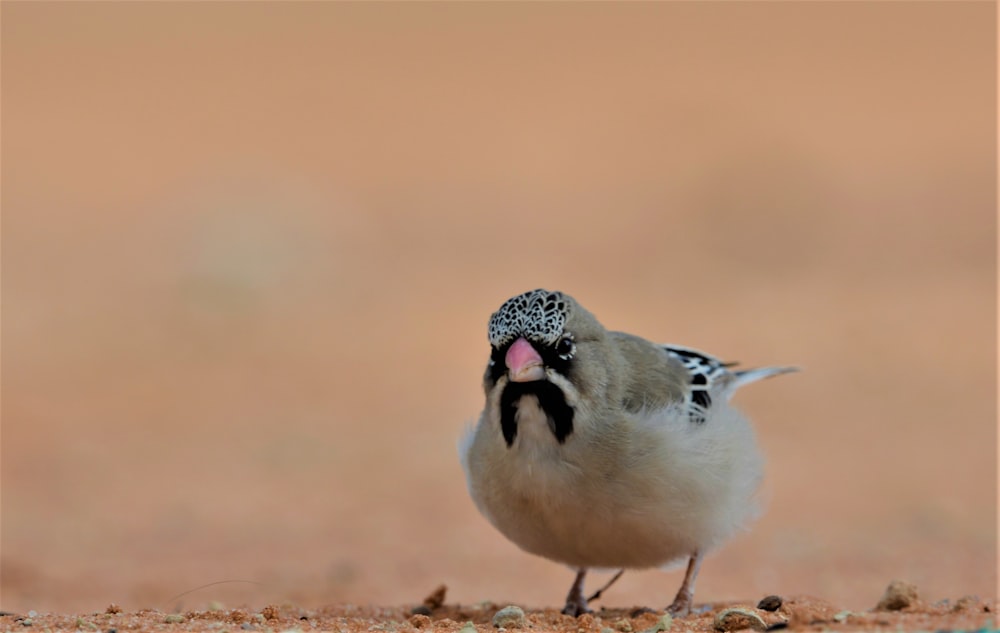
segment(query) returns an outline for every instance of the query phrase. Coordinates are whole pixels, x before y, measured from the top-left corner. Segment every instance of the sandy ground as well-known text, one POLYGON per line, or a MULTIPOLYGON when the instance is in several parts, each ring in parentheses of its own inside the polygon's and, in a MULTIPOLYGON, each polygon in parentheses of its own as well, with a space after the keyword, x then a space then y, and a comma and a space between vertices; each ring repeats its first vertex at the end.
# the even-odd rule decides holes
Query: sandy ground
POLYGON ((27 614, 3 613, 0 624, 8 630, 23 630, 28 627, 50 630, 92 630, 223 631, 227 630, 364 632, 369 631, 458 631, 465 633, 528 629, 564 633, 596 632, 655 633, 662 631, 702 631, 706 632, 798 630, 831 631, 881 630, 900 631, 995 631, 997 603, 967 596, 955 601, 945 600, 929 605, 918 600, 905 605, 880 604, 875 608, 858 612, 838 608, 823 600, 806 596, 784 598, 769 596, 756 605, 745 603, 699 605, 694 614, 676 619, 645 607, 625 609, 602 609, 577 617, 564 615, 553 609, 528 610, 486 602, 473 605, 424 604, 395 608, 363 607, 348 605, 309 610, 290 605, 268 605, 258 610, 245 608, 228 609, 217 603, 207 610, 166 613, 150 609, 127 614, 116 604, 109 605, 103 612, 77 615, 27 614), (761 608, 768 598, 772 605, 761 608))
MULTIPOLYGON (((489 614, 455 606, 490 602, 550 609, 562 603, 571 571, 520 552, 492 529, 469 502, 456 453, 457 438, 480 410, 488 315, 508 296, 540 285, 573 293, 609 327, 697 347, 744 364, 796 364, 805 371, 747 388, 736 401, 753 419, 768 462, 764 515, 750 530, 706 559, 695 599, 718 605, 775 594, 818 597, 841 610, 867 611, 892 578, 916 583, 926 603, 997 594, 995 7, 989 3, 773 3, 555 4, 3 3, 2 514, 0 518, 0 609, 18 614, 90 614, 119 603, 122 615, 83 617, 101 628, 125 628, 140 608, 149 624, 174 611, 201 614, 173 627, 202 627, 224 616, 206 610, 293 604, 313 618, 297 623, 283 606, 278 627, 336 627, 339 617, 375 617, 340 605, 411 605, 440 582, 450 587, 447 607, 432 616, 486 627, 489 614)), ((610 609, 666 605, 680 581, 680 570, 628 573, 603 599, 610 609)), ((403 606, 377 618, 415 627, 403 606)), ((77 616, 42 616, 44 627, 62 626, 77 616)), ((571 628, 547 610, 530 618, 571 628)))

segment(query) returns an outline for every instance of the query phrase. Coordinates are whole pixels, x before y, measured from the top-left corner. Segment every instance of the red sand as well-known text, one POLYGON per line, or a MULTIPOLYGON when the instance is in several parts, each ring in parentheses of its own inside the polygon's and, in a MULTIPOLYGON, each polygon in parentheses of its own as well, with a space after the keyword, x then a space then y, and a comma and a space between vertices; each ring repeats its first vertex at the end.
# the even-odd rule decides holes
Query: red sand
MULTIPOLYGON (((869 610, 893 577, 917 583, 927 602, 996 593, 995 8, 990 3, 718 3, 556 4, 4 3, 2 544, 0 610, 90 614, 116 601, 126 612, 107 620, 123 629, 136 610, 283 604, 334 619, 350 604, 406 605, 443 581, 453 602, 559 606, 571 579, 569 570, 519 552, 490 527, 469 502, 454 446, 481 406, 487 316, 508 296, 540 285, 572 292, 609 326, 703 349, 748 364, 797 364, 804 372, 747 388, 736 400, 754 419, 768 462, 765 515, 752 529, 705 560, 695 600, 716 603, 776 594, 821 596, 839 609, 869 610)), ((629 573, 604 598, 609 607, 664 606, 680 582, 680 571, 629 573)), ((407 622, 404 609, 384 617, 407 622)), ((442 616, 461 621, 453 605, 442 616)))

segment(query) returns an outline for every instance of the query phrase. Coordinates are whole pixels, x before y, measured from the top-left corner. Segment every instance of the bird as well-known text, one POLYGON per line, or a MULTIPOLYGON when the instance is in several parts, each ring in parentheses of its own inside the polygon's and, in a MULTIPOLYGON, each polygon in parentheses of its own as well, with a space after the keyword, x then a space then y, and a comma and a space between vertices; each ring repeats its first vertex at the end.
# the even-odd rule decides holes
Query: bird
POLYGON ((743 370, 692 348, 653 342, 632 334, 608 330, 568 293, 537 289, 508 298, 489 319, 488 334, 491 351, 483 379, 485 408, 459 441, 459 452, 471 498, 478 509, 501 534, 525 551, 568 566, 576 572, 562 612, 575 617, 592 611, 587 606, 627 570, 687 565, 684 579, 667 612, 682 618, 691 612, 696 581, 704 555, 746 527, 759 514, 757 494, 764 467, 751 424, 728 400, 739 387, 769 377, 796 371, 797 367, 767 367, 743 370), (584 592, 585 577, 589 569, 621 570, 589 598, 584 592))

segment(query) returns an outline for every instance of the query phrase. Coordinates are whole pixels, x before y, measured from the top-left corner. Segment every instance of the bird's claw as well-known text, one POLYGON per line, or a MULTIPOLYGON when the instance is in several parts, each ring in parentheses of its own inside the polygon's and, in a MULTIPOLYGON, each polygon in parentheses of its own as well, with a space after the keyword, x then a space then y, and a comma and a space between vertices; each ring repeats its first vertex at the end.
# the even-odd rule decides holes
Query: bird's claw
POLYGON ((574 617, 578 617, 581 615, 594 612, 588 608, 586 602, 576 602, 568 601, 562 610, 562 614, 568 615, 574 617))
POLYGON ((692 603, 692 596, 678 595, 670 606, 666 610, 671 616, 681 618, 685 617, 691 613, 692 603))

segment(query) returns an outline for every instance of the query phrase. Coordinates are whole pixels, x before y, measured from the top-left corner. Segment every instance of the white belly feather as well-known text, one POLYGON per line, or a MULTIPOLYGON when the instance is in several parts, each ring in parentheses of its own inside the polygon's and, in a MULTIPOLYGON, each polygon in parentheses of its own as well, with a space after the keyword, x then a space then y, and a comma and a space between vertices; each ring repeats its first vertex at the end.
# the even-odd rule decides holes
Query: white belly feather
POLYGON ((762 475, 762 461, 747 419, 722 399, 713 404, 705 422, 693 423, 687 414, 673 408, 609 421, 596 432, 572 433, 561 446, 555 439, 533 397, 523 397, 518 414, 518 434, 511 448, 503 439, 496 416, 487 411, 462 440, 460 450, 472 499, 496 528, 522 549, 575 567, 642 568, 661 566, 685 559, 696 550, 703 552, 725 540, 756 515, 754 496, 762 475))

